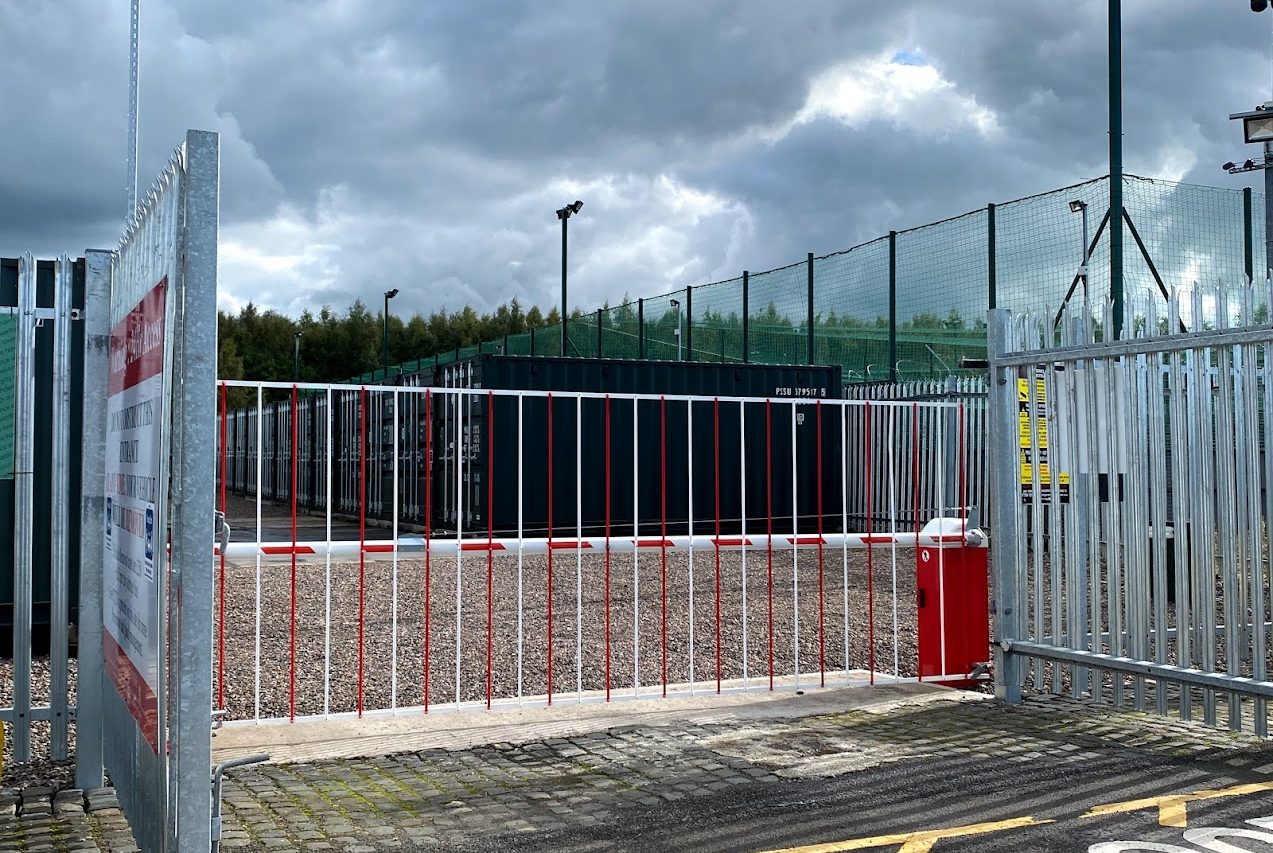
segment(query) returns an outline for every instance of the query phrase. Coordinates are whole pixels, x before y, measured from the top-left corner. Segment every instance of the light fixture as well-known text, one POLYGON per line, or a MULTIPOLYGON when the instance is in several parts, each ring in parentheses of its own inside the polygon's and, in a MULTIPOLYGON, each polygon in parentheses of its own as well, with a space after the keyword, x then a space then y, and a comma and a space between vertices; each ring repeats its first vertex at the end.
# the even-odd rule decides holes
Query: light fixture
POLYGON ((1244 131, 1244 142, 1251 143, 1273 142, 1273 110, 1259 108, 1251 111, 1232 114, 1228 117, 1232 120, 1242 120, 1244 131))
POLYGON ((1078 213, 1086 209, 1087 203, 1081 200, 1073 200, 1069 202, 1069 208, 1072 213, 1078 213))
POLYGON ((1236 168, 1236 164, 1232 161, 1228 161, 1222 165, 1222 170, 1226 171, 1230 171, 1236 168))
POLYGON ((1250 7, 1252 11, 1258 13, 1264 11, 1268 8, 1269 4, 1268 0, 1251 0, 1250 7))

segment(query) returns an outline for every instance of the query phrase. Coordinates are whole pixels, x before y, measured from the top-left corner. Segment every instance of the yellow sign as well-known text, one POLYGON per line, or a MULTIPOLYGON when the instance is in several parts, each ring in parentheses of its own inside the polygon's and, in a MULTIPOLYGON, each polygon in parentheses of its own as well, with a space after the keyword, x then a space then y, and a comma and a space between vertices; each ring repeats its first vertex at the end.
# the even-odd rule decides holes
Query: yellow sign
MULTIPOLYGON (((1023 503, 1032 503, 1034 495, 1034 452, 1038 453, 1037 466, 1039 474, 1040 500, 1045 504, 1051 501, 1052 474, 1049 462, 1049 435, 1047 425, 1047 404, 1046 381, 1043 377, 1043 369, 1037 369, 1034 381, 1034 411, 1030 408, 1031 380, 1018 377, 1019 466, 1020 470, 1021 498, 1023 503)), ((1068 472, 1062 471, 1058 477, 1059 494, 1061 502, 1069 502, 1070 478, 1068 472)))

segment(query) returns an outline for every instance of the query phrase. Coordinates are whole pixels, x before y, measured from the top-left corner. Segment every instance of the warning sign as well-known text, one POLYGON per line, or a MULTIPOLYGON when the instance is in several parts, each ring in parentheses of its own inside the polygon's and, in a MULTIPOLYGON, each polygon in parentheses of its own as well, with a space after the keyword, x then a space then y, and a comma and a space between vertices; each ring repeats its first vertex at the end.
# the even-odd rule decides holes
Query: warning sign
MULTIPOLYGON (((1018 378, 1019 459, 1021 497, 1022 503, 1032 503, 1034 498, 1034 475, 1036 467, 1033 455, 1037 449, 1038 457, 1037 466, 1040 489, 1039 495, 1041 503, 1048 504, 1052 499, 1052 474, 1049 462, 1049 438, 1047 424, 1047 403, 1046 384, 1044 369, 1040 368, 1035 371, 1035 379, 1018 378), (1034 405, 1031 411, 1031 380, 1034 385, 1034 405)), ((1070 477, 1068 472, 1062 470, 1058 475, 1057 489, 1061 503, 1069 502, 1070 497, 1070 477)))

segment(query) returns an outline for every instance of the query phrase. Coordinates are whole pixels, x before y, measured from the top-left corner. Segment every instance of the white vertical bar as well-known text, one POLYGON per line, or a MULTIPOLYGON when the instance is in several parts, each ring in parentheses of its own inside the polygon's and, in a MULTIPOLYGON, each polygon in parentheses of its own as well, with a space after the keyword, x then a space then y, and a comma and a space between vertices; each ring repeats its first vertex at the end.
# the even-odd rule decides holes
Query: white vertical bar
POLYGON ((333 412, 332 391, 330 387, 326 391, 326 421, 325 478, 326 487, 325 532, 327 551, 325 562, 324 597, 325 602, 323 692, 324 698, 323 713, 326 718, 330 713, 331 616, 331 569, 332 513, 333 496, 332 491, 332 459, 334 451, 333 428, 333 412))
MULTIPOLYGON (((897 558, 898 554, 897 535, 898 506, 896 437, 896 428, 898 403, 890 402, 887 408, 889 421, 889 437, 887 447, 890 506, 889 510, 892 540, 890 544, 892 587, 893 670, 894 677, 900 677, 899 624, 898 601, 896 593, 898 565, 897 558)), ((873 459, 877 456, 872 450, 873 459)))
MULTIPOLYGON (((840 424, 841 430, 841 454, 839 465, 841 484, 842 523, 841 532, 848 534, 848 492, 847 488, 848 474, 848 446, 847 413, 849 409, 848 403, 841 401, 839 405, 841 412, 840 424)), ((850 658, 849 611, 848 591, 849 587, 849 566, 847 540, 847 536, 842 543, 843 573, 843 646, 845 677, 846 684, 849 680, 850 658)))
POLYGON ((392 465, 392 534, 393 538, 392 567, 391 634, 391 709, 396 709, 397 703, 398 674, 397 670, 398 648, 398 590, 399 580, 398 557, 399 515, 399 414, 401 401, 399 390, 395 387, 393 392, 392 415, 393 438, 392 443, 393 460, 392 465))
POLYGON ((747 557, 749 549, 747 545, 747 481, 745 416, 746 402, 739 400, 740 449, 739 456, 740 488, 740 511, 741 519, 740 538, 743 544, 741 555, 742 661, 742 674, 744 690, 748 688, 748 621, 747 598, 747 557))
MULTIPOLYGON (((640 476, 639 457, 639 434, 638 401, 634 396, 632 400, 633 451, 632 471, 633 475, 633 541, 638 543, 640 538, 639 519, 639 480, 640 476)), ((634 547, 633 552, 633 664, 634 668, 633 695, 638 697, 640 688, 639 653, 639 547, 634 547)))
POLYGON ((688 671, 691 696, 696 694, 695 675, 695 626, 693 561, 694 509, 694 464, 693 419, 692 415, 693 407, 693 400, 686 400, 687 426, 686 439, 687 443, 688 513, 688 533, 690 540, 688 555, 688 578, 689 584, 688 601, 689 623, 689 664, 688 671))
POLYGON ((580 546, 582 539, 582 477, 581 473, 582 431, 582 395, 576 395, 576 533, 577 545, 575 550, 576 556, 576 677, 577 701, 582 703, 582 550, 580 546))
POLYGON ((464 422, 469 400, 466 391, 461 389, 452 394, 457 406, 455 449, 453 455, 456 488, 455 492, 456 534, 457 545, 456 556, 455 606, 456 612, 455 669, 455 703, 457 708, 461 707, 462 611, 462 545, 463 519, 467 496, 464 486, 463 475, 465 456, 465 441, 464 422))
POLYGON ((261 547, 263 535, 262 527, 263 441, 263 385, 257 384, 256 424, 257 428, 256 457, 256 535, 255 584, 254 641, 254 719, 260 721, 261 641, 261 547))
POLYGON ((799 534, 798 496, 798 469, 797 460, 796 423, 797 407, 794 399, 791 404, 791 451, 793 543, 792 551, 793 567, 793 652, 796 690, 800 689, 799 624, 799 595, 798 572, 799 534))
POLYGON ((523 619, 524 615, 523 602, 524 532, 524 425, 523 394, 517 394, 517 445, 518 449, 517 502, 518 511, 517 530, 518 543, 517 564, 517 695, 519 708, 522 704, 523 692, 523 657, 524 643, 523 619))

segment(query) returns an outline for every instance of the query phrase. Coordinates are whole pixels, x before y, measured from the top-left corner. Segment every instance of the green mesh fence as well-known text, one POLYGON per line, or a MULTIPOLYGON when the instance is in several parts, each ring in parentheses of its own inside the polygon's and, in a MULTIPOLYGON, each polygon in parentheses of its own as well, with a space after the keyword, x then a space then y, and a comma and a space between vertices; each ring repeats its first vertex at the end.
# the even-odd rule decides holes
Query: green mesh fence
MULTIPOLYGON (((1098 308, 1110 298, 1109 229, 1106 219, 1109 179, 1101 178, 995 206, 993 294, 990 264, 990 215, 986 208, 894 234, 895 264, 890 277, 890 237, 813 259, 813 363, 843 365, 846 381, 939 377, 958 372, 962 358, 985 358, 985 311, 993 305, 1016 310, 1059 307, 1088 298, 1098 308), (1086 204, 1090 252, 1086 290, 1077 281, 1084 243, 1082 215, 1070 209, 1074 200, 1086 204), (889 324, 890 282, 895 286, 896 323, 889 324)), ((566 355, 573 357, 793 364, 809 362, 809 263, 801 261, 771 271, 700 285, 569 318, 566 355)), ((1143 322, 1147 313, 1166 318, 1162 291, 1179 290, 1186 298, 1195 287, 1216 292, 1245 282, 1248 257, 1258 279, 1267 267, 1262 194, 1251 193, 1251 219, 1245 217, 1243 191, 1182 184, 1130 176, 1125 177, 1124 290, 1129 322, 1143 322)), ((479 351, 544 356, 562 355, 561 327, 556 324, 483 344, 479 351)), ((439 364, 474 354, 479 346, 439 354, 439 364)))

